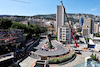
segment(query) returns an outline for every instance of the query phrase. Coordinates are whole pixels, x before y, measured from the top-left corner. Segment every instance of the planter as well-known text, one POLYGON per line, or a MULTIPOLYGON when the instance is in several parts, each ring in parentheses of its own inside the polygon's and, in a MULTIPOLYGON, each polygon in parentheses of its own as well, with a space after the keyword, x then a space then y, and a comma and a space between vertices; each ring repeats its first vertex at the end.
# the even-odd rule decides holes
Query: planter
POLYGON ((48 63, 51 64, 57 64, 69 61, 70 60, 75 56, 75 52, 72 52, 72 53, 64 57, 58 58, 52 58, 48 60, 48 63))

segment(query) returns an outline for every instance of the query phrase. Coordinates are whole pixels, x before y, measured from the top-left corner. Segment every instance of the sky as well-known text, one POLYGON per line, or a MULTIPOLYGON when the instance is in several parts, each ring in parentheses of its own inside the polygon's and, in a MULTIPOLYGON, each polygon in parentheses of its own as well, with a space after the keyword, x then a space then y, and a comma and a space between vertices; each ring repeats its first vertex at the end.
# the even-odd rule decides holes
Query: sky
MULTIPOLYGON (((60 0, 0 0, 0 15, 19 15, 28 16, 39 15, 54 14, 56 13, 57 5, 61 5, 60 1, 62 1, 60 0)), ((64 5, 66 9, 66 12, 69 13, 83 13, 87 14, 100 15, 100 0, 62 0, 63 1, 64 5)))

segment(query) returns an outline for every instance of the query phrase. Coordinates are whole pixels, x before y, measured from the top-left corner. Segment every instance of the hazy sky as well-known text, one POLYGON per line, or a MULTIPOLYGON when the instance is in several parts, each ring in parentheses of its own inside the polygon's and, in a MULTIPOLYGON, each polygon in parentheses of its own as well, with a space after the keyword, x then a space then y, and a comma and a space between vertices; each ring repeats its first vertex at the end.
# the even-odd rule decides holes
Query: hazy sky
MULTIPOLYGON (((62 1, 60 0, 0 0, 0 15, 22 15, 31 16, 39 14, 52 14, 56 13, 56 11, 57 5, 61 5, 60 1, 62 1)), ((62 0, 63 2, 65 6, 67 14, 68 13, 84 13, 89 14, 100 15, 100 0, 62 0)))

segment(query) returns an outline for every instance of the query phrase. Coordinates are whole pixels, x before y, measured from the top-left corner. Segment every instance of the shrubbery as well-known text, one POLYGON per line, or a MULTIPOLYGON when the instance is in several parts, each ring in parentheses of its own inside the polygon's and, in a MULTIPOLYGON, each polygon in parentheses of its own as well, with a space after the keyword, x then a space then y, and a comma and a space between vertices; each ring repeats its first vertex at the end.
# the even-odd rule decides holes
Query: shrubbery
POLYGON ((89 38, 84 38, 86 39, 84 40, 89 42, 89 38))
POLYGON ((48 60, 48 63, 51 64, 55 64, 65 62, 71 59, 75 56, 75 52, 73 52, 67 56, 59 58, 52 58, 48 60))
POLYGON ((90 57, 92 58, 90 59, 97 60, 96 56, 92 55, 90 57))

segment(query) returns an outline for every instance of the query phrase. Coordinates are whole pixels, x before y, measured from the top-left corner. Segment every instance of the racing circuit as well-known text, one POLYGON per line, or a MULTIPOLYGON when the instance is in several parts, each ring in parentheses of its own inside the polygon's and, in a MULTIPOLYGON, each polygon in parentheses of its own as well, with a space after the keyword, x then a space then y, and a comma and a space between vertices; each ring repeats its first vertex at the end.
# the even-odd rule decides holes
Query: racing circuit
POLYGON ((52 45, 56 48, 58 48, 56 50, 52 51, 43 50, 42 48, 43 44, 44 46, 47 40, 45 39, 47 38, 44 38, 40 39, 40 41, 38 45, 39 46, 33 47, 37 50, 33 52, 34 54, 42 56, 46 56, 50 57, 61 56, 67 54, 69 51, 66 47, 62 46, 54 40, 51 40, 52 45))

